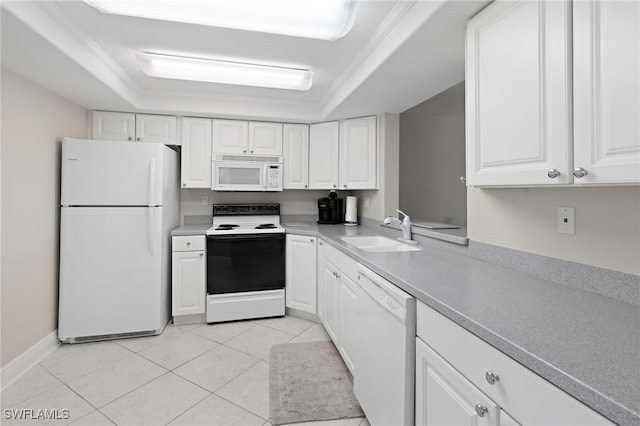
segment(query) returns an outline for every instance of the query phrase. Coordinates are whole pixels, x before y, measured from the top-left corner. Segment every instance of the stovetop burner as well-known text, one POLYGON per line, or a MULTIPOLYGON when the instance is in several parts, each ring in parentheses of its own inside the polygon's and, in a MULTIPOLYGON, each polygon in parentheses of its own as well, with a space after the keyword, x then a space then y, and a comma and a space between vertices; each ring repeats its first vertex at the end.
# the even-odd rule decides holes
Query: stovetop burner
POLYGON ((219 230, 230 230, 236 228, 240 227, 239 226, 238 224, 220 224, 214 229, 219 230))
POLYGON ((267 224, 261 224, 255 227, 254 229, 276 229, 277 227, 276 225, 269 223, 267 224))

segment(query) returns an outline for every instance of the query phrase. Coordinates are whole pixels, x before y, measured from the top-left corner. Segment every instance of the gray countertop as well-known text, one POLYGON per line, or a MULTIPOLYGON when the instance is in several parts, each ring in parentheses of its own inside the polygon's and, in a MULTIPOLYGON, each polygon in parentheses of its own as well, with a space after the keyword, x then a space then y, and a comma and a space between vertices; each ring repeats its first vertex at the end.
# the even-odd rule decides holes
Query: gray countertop
MULTIPOLYGON (((283 220, 287 233, 317 236, 382 276, 582 402, 616 423, 627 425, 640 425, 640 307, 590 292, 559 284, 510 268, 428 244, 427 238, 416 236, 422 251, 386 253, 365 252, 343 242, 339 237, 347 235, 385 235, 393 238, 399 236, 399 231, 379 226, 346 227, 341 225, 319 225, 309 222, 283 220)), ((186 225, 174 231, 171 235, 187 235, 202 234, 210 226, 202 225, 186 225)))

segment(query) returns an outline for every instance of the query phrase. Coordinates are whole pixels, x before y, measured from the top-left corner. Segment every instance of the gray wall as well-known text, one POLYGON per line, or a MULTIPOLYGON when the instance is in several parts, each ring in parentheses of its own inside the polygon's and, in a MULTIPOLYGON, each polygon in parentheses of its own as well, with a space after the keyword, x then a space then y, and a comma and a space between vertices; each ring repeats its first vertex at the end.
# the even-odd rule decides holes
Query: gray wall
POLYGON ((400 114, 399 204, 401 209, 415 219, 419 219, 463 225, 467 224, 467 208, 466 189, 459 178, 465 174, 465 112, 464 81, 400 114))
POLYGON ((1 363, 3 367, 57 329, 58 270, 59 256, 59 163, 61 140, 63 136, 87 138, 87 110, 3 68, 1 72, 2 87, 1 100, 1 206, 1 273, 2 285, 1 318, 1 363))

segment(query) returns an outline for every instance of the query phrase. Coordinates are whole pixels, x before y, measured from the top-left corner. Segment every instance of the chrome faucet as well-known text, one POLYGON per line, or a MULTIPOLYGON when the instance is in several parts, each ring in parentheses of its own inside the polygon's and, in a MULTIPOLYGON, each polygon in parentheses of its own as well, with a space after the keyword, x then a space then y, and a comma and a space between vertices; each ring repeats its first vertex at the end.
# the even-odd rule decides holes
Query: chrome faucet
POLYGON ((401 221, 400 219, 390 216, 384 219, 384 224, 387 225, 393 223, 400 226, 403 234, 402 238, 398 238, 401 240, 407 242, 415 243, 416 241, 412 239, 411 226, 410 217, 400 210, 396 208, 396 211, 404 216, 404 219, 401 221))

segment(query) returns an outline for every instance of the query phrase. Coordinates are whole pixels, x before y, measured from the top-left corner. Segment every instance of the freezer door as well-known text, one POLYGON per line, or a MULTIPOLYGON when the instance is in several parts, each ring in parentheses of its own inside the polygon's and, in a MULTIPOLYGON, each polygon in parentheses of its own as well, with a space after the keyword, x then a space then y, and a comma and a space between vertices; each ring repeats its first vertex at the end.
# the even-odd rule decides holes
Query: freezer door
POLYGON ((147 143, 134 143, 88 140, 65 138, 62 143, 61 176, 61 205, 66 206, 145 206, 162 205, 163 169, 164 165, 163 156, 167 149, 164 145, 147 143))
POLYGON ((168 320, 169 306, 163 292, 168 293, 168 282, 163 282, 162 255, 162 208, 113 207, 61 208, 61 244, 59 306, 59 336, 61 340, 72 338, 144 331, 162 329, 168 320))

